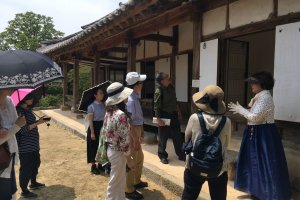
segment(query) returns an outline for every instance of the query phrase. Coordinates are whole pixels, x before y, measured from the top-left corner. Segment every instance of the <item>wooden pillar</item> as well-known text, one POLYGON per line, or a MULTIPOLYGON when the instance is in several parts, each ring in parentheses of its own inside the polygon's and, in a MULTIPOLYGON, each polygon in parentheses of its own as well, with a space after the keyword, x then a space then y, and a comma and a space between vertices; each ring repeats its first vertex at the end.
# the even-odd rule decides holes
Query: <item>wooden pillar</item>
POLYGON ((95 66, 91 67, 91 86, 94 86, 95 84, 94 75, 95 77, 95 71, 94 67, 95 66))
POLYGON ((273 0, 273 13, 272 17, 275 18, 279 17, 278 16, 278 0, 273 0))
POLYGON ((96 85, 100 83, 99 80, 99 75, 100 59, 100 54, 99 52, 95 52, 94 57, 94 85, 96 85))
POLYGON ((104 76, 105 80, 109 80, 109 71, 108 66, 104 66, 104 76))
POLYGON ((130 39, 128 44, 127 63, 127 72, 134 71, 136 71, 136 48, 138 41, 136 40, 130 39))
POLYGON ((74 71, 73 74, 73 101, 72 110, 73 112, 77 111, 78 107, 77 109, 77 104, 79 100, 79 62, 80 61, 76 60, 73 66, 74 71))
POLYGON ((229 13, 230 11, 229 6, 230 8, 230 0, 227 0, 226 11, 226 25, 225 29, 228 30, 230 29, 230 25, 229 20, 230 13, 229 13))
POLYGON ((105 76, 105 68, 103 67, 99 67, 99 83, 101 83, 105 81, 106 81, 105 76))
POLYGON ((63 63, 62 68, 63 66, 63 78, 64 76, 63 83, 63 106, 67 106, 67 89, 68 91, 67 82, 68 82, 67 75, 68 65, 67 63, 63 63))
POLYGON ((174 26, 173 29, 173 39, 172 52, 170 58, 170 77, 173 85, 175 86, 176 80, 176 58, 178 51, 178 44, 179 32, 179 28, 178 26, 174 26))
MULTIPOLYGON (((200 76, 200 53, 200 44, 202 40, 202 17, 198 17, 200 18, 194 20, 193 23, 193 59, 192 76, 192 80, 199 80, 200 76)), ((192 85, 190 89, 192 93, 190 94, 193 94, 199 91, 199 88, 193 88, 192 85)), ((191 113, 194 113, 196 109, 195 105, 192 102, 191 104, 191 113)))

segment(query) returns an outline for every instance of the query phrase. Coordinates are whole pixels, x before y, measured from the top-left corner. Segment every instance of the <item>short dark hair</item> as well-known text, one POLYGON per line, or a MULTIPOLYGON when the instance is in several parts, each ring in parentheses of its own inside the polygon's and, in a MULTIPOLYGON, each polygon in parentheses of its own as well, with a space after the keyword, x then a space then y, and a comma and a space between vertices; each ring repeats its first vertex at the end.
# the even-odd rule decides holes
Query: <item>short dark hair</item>
POLYGON ((163 80, 168 77, 168 74, 167 74, 163 72, 159 72, 156 76, 155 78, 158 83, 160 84, 162 80, 163 80))
MULTIPOLYGON (((252 77, 255 80, 257 80, 257 84, 259 84, 260 85, 262 89, 269 90, 273 89, 274 85, 274 81, 275 82, 272 74, 268 72, 264 71, 261 72, 259 72, 254 74, 250 77, 250 81, 252 77)), ((251 84, 251 81, 250 82, 251 84)))

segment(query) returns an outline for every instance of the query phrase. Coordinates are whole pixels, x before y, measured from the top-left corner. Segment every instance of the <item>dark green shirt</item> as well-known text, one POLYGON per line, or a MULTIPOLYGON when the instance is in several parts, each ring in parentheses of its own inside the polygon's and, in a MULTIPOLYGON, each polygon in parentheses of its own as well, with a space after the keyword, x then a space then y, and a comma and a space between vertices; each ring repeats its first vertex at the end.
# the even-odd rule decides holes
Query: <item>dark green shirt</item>
POLYGON ((176 95, 175 88, 170 84, 167 88, 160 86, 156 89, 154 96, 154 108, 156 118, 161 116, 161 111, 167 112, 168 113, 172 113, 177 111, 177 100, 176 95), (162 93, 164 94, 161 94, 162 93))

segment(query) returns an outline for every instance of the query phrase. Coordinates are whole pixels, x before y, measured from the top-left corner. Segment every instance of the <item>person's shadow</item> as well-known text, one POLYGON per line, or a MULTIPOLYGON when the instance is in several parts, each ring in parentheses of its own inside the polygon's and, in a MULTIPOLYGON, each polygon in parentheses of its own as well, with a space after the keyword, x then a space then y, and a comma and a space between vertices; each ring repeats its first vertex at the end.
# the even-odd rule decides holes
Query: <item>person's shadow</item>
POLYGON ((164 200, 166 199, 164 195, 163 195, 161 191, 155 189, 153 190, 149 190, 145 188, 141 190, 142 193, 144 197, 144 200, 164 200))
MULTIPOLYGON (((74 200, 76 197, 74 188, 62 185, 50 185, 52 186, 47 186, 43 188, 36 190, 31 191, 35 193, 39 196, 38 197, 37 200, 74 200)), ((19 200, 25 200, 25 198, 20 197, 19 200)))

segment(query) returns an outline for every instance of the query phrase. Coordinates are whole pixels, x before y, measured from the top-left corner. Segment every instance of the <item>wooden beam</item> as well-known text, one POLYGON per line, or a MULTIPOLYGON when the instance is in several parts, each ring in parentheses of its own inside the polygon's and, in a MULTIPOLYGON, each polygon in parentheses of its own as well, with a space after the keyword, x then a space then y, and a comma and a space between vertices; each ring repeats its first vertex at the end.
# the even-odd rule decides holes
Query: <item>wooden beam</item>
POLYGON ((273 0, 273 10, 272 17, 274 18, 278 17, 278 0, 273 0))
POLYGON ((67 86, 68 78, 67 74, 68 76, 68 65, 67 63, 63 63, 63 78, 64 76, 63 83, 63 106, 66 106, 67 104, 67 92, 68 88, 67 86))
POLYGON ((146 61, 144 62, 149 61, 153 61, 166 58, 170 58, 171 54, 166 54, 164 55, 156 56, 152 57, 142 58, 143 59, 139 59, 135 62, 141 62, 146 61))
POLYGON ((99 71, 99 83, 101 83, 105 81, 106 80, 105 77, 105 68, 100 68, 99 71))
POLYGON ((159 34, 150 34, 145 36, 144 36, 139 39, 142 40, 154 41, 168 43, 172 46, 174 44, 174 40, 173 37, 161 35, 159 34))
POLYGON ((132 34, 135 38, 139 38, 149 34, 149 33, 158 32, 158 31, 167 27, 174 26, 184 22, 187 21, 191 20, 194 15, 195 12, 198 12, 196 4, 193 2, 189 2, 183 5, 167 11, 158 15, 157 14, 148 20, 141 23, 131 29, 132 34))
POLYGON ((173 32, 174 45, 172 47, 172 52, 170 58, 170 76, 172 84, 175 86, 176 80, 176 56, 178 52, 179 35, 179 28, 178 26, 174 26, 172 30, 173 32))
POLYGON ((91 83, 93 87, 95 84, 95 69, 92 65, 91 68, 91 83))
MULTIPOLYGON (((114 47, 110 48, 104 50, 106 51, 115 52, 123 53, 127 53, 128 49, 124 47, 114 47)), ((102 48, 101 50, 103 50, 102 48)))
POLYGON ((229 5, 230 7, 230 0, 227 0, 226 9, 226 24, 225 28, 226 30, 230 29, 230 24, 229 20, 230 12, 229 5))
POLYGON ((100 58, 99 53, 95 53, 94 56, 94 84, 92 85, 96 85, 99 84, 99 72, 100 62, 100 58))
POLYGON ((136 40, 130 39, 128 44, 127 63, 127 72, 134 71, 136 71, 136 52, 138 40, 136 40))
MULTIPOLYGON (((74 59, 84 63, 93 63, 95 62, 95 58, 86 57, 80 56, 80 57, 78 56, 74 58, 74 59)), ((122 64, 126 62, 121 61, 123 62, 117 61, 110 61, 105 59, 101 59, 101 57, 99 57, 101 65, 102 64, 122 64)))
POLYGON ((76 60, 73 66, 74 71, 73 72, 73 100, 72 111, 75 112, 78 110, 77 105, 77 104, 79 100, 79 62, 80 61, 76 60))
POLYGON ((104 60, 117 62, 126 63, 127 62, 127 58, 124 58, 112 56, 101 56, 101 60, 104 60))
MULTIPOLYGON (((167 27, 173 26, 191 20, 195 15, 195 13, 199 11, 198 8, 194 2, 188 2, 188 3, 162 13, 159 15, 156 13, 152 15, 146 20, 142 22, 132 26, 130 29, 131 36, 134 38, 139 38, 148 35, 151 33, 156 32, 167 27)), ((106 49, 120 44, 128 38, 128 33, 129 29, 126 30, 114 35, 101 40, 98 44, 101 49, 106 49)))
MULTIPOLYGON (((201 18, 193 22, 193 59, 192 76, 192 80, 199 80, 200 78, 200 44, 202 41, 202 15, 201 18)), ((196 93, 199 89, 198 88, 194 88, 191 86, 190 90, 192 93, 192 94, 196 93)), ((196 109, 195 105, 192 102, 191 107, 191 113, 194 113, 196 109)))

